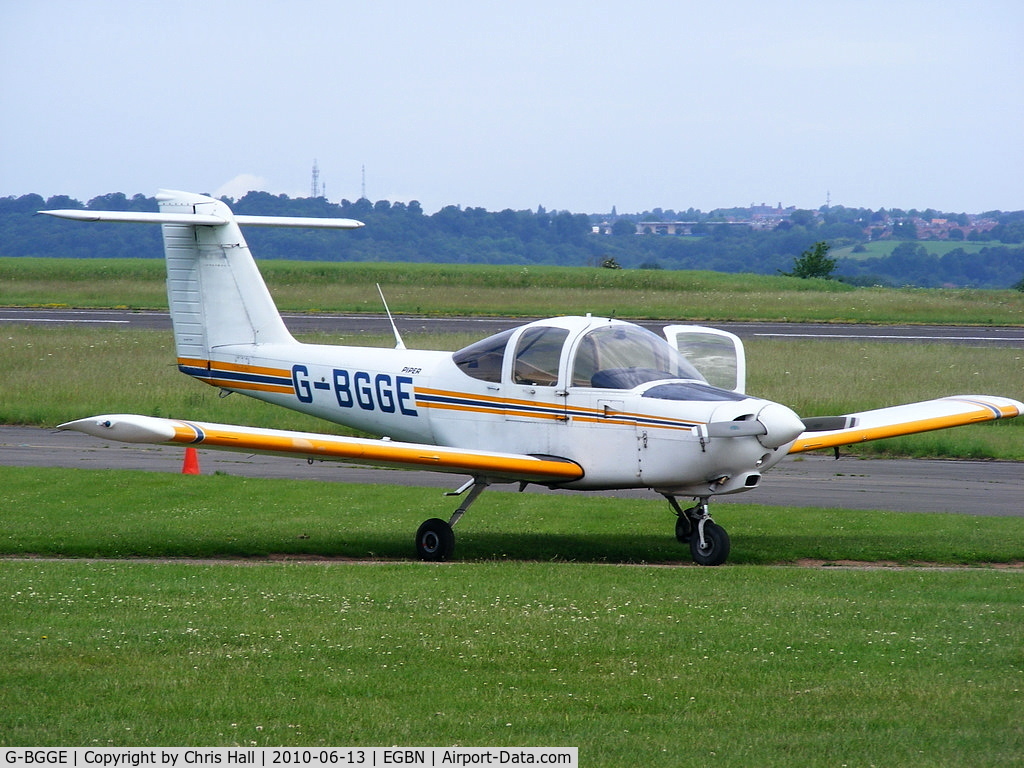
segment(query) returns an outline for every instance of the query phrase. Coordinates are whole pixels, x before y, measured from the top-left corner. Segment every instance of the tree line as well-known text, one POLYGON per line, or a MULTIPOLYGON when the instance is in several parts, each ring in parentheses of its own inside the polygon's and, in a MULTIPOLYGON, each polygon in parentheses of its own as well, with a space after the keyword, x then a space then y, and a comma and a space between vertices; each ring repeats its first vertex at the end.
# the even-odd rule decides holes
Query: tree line
MULTIPOLYGON (((593 228, 610 217, 542 209, 492 212, 478 207, 447 206, 428 216, 416 200, 408 203, 362 200, 334 203, 322 198, 297 198, 254 191, 237 200, 227 200, 237 214, 344 217, 362 220, 366 227, 352 231, 252 228, 245 235, 258 258, 342 261, 390 261, 581 266, 614 266, 629 269, 697 269, 727 272, 790 273, 797 259, 823 241, 833 250, 863 242, 880 212, 836 206, 818 211, 795 211, 775 228, 763 230, 723 223, 729 212, 662 211, 616 216, 612 234, 596 234, 593 228), (636 235, 636 223, 645 220, 685 220, 699 223, 690 236, 636 235)), ((45 199, 35 194, 0 199, 0 256, 96 258, 158 257, 163 254, 159 227, 95 224, 90 226, 33 215, 38 210, 62 208, 141 211, 157 211, 156 198, 112 192, 83 203, 63 195, 45 199)), ((1000 224, 985 235, 1000 238, 983 246, 931 253, 928 241, 914 239, 910 231, 901 232, 906 238, 886 257, 836 258, 832 277, 856 284, 1008 288, 1024 278, 1024 212, 994 213, 1000 224)))

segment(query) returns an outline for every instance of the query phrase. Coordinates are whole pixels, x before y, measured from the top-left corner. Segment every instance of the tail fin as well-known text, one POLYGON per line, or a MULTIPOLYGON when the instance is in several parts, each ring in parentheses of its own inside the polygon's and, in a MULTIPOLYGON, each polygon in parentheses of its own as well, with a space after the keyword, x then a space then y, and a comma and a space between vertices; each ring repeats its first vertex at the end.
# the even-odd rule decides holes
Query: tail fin
POLYGON ((294 340, 284 324, 242 235, 239 225, 353 228, 363 225, 355 220, 234 215, 225 203, 207 196, 163 189, 158 195, 159 213, 76 210, 46 211, 41 213, 79 220, 162 223, 166 259, 168 298, 179 359, 208 359, 210 352, 223 346, 290 342, 294 340))
POLYGON ((193 214, 216 217, 224 222, 216 225, 164 222, 162 226, 167 270, 167 293, 174 330, 178 358, 207 359, 210 352, 222 346, 290 342, 294 341, 284 324, 250 253, 240 229, 227 205, 213 198, 187 193, 163 191, 157 196, 161 214, 193 214))

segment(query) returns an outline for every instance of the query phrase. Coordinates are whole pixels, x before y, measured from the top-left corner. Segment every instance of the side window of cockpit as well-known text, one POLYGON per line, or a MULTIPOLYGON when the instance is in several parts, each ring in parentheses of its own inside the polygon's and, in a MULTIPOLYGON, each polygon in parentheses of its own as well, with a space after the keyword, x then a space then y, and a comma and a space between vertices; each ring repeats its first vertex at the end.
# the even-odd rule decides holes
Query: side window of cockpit
POLYGON ((489 382, 500 383, 503 361, 506 347, 514 329, 510 329, 477 342, 454 353, 453 360, 459 369, 464 373, 474 378, 489 382))
POLYGON ((520 337, 517 345, 513 369, 513 381, 518 384, 540 386, 556 386, 558 379, 558 368, 562 350, 568 334, 567 329, 548 327, 534 327, 526 330, 520 337))
POLYGON ((592 387, 592 378, 598 369, 598 356, 596 346, 592 335, 587 335, 582 340, 577 350, 572 373, 572 385, 579 387, 592 387))

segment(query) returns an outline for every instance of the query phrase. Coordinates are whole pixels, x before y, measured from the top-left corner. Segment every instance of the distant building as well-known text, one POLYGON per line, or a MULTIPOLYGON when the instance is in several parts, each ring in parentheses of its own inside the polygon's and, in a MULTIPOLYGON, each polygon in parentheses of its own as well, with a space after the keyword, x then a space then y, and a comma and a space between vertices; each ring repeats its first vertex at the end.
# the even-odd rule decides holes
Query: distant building
POLYGON ((674 221, 672 222, 641 222, 637 223, 636 233, 643 235, 693 235, 692 228, 700 223, 695 221, 674 221))
MULTIPOLYGON (((707 227, 726 226, 752 227, 754 222, 748 221, 644 221, 635 223, 635 234, 640 235, 686 236, 693 235, 693 228, 699 225, 707 227)), ((614 223, 603 221, 601 223, 593 226, 591 231, 595 234, 612 235, 614 223)))
POLYGON ((792 213, 797 210, 795 206, 783 207, 780 201, 777 206, 773 208, 762 203, 760 206, 751 205, 749 209, 753 228, 761 230, 775 229, 778 225, 784 221, 788 221, 792 213))
MULTIPOLYGON (((794 206, 783 207, 781 202, 775 206, 751 204, 748 208, 717 209, 700 220, 640 221, 634 223, 636 235, 693 236, 695 227, 700 235, 718 226, 745 227, 762 231, 772 230, 789 220, 798 209, 794 206)), ((948 240, 955 229, 962 234, 953 234, 953 239, 975 239, 999 225, 996 220, 969 215, 965 224, 963 215, 951 218, 893 217, 887 210, 881 209, 872 215, 870 223, 863 227, 865 240, 890 239, 894 234, 894 226, 899 229, 901 224, 912 224, 919 240, 948 240)), ((593 234, 611 235, 616 225, 623 227, 623 219, 613 217, 592 226, 593 234)), ((661 213, 660 209, 642 215, 654 218, 661 213)), ((820 212, 812 211, 813 219, 820 221, 822 217, 820 212)), ((666 215, 674 215, 670 210, 666 215)), ((634 217, 623 217, 628 220, 634 217)))

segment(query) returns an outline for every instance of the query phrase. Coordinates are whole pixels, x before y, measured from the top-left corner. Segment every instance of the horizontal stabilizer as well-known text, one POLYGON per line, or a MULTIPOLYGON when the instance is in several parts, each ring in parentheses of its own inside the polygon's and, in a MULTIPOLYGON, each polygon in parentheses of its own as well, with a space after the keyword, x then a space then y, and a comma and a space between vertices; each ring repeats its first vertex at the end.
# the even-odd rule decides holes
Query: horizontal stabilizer
MULTIPOLYGON (((39 213, 66 219, 90 222, 150 223, 163 224, 182 224, 194 226, 220 226, 229 223, 229 219, 212 214, 156 212, 116 211, 100 211, 76 209, 38 211, 39 213)), ((353 229, 364 226, 362 222, 353 219, 337 218, 244 215, 233 215, 234 222, 243 226, 266 226, 287 227, 353 229)))
POLYGON ((874 440, 1015 417, 1024 413, 1024 404, 1013 399, 984 395, 960 395, 834 417, 818 417, 803 419, 806 430, 790 448, 789 454, 841 446, 874 440))
POLYGON ((244 452, 291 456, 313 460, 330 460, 360 464, 480 476, 496 481, 522 481, 540 483, 560 483, 583 477, 583 469, 574 462, 558 458, 475 450, 464 450, 420 444, 299 432, 177 420, 129 414, 117 414, 92 417, 62 424, 57 429, 78 431, 92 436, 133 443, 170 444, 244 452))

